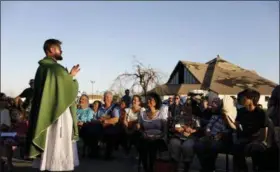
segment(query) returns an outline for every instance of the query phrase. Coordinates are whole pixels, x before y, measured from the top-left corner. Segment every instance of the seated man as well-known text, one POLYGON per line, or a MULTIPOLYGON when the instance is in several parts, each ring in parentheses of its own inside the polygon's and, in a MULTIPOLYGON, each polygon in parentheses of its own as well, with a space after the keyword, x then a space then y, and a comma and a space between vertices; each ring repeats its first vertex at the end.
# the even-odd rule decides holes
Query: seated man
POLYGON ((215 170, 215 166, 218 153, 224 150, 224 149, 227 144, 227 135, 228 131, 227 124, 223 117, 222 110, 222 105, 221 101, 217 96, 216 98, 212 100, 211 109, 213 114, 209 122, 206 127, 205 132, 205 136, 199 139, 195 144, 195 152, 196 152, 201 165, 202 169, 201 171, 205 172, 203 171, 211 172, 215 170))
POLYGON ((248 171, 247 165, 245 160, 245 156, 251 156, 252 158, 254 167, 256 171, 264 171, 264 161, 263 157, 264 153, 268 146, 268 129, 269 125, 268 118, 263 109, 257 107, 260 96, 259 92, 252 90, 248 89, 243 91, 242 100, 242 104, 244 108, 238 112, 235 124, 235 129, 237 130, 238 138, 237 142, 234 146, 234 160, 235 164, 239 171, 248 171))
MULTIPOLYGON (((119 120, 120 113, 119 111, 119 107, 115 104, 113 104, 113 93, 108 91, 104 93, 104 105, 102 105, 98 112, 98 116, 97 118, 100 123, 99 124, 99 125, 102 125, 102 136, 106 144, 106 153, 105 157, 106 159, 110 159, 114 147, 115 141, 116 140, 119 133, 119 129, 117 124, 119 120)), ((96 124, 97 125, 98 125, 98 123, 96 124)))
POLYGON ((179 115, 175 117, 171 117, 168 119, 169 127, 169 135, 171 139, 170 138, 169 145, 169 149, 171 156, 171 157, 174 162, 175 169, 177 169, 182 156, 183 156, 184 166, 184 172, 188 172, 192 161, 194 156, 194 151, 193 147, 196 139, 196 135, 195 134, 197 129, 200 125, 199 126, 199 121, 198 119, 193 117, 193 115, 189 114, 185 114, 183 115, 179 115))

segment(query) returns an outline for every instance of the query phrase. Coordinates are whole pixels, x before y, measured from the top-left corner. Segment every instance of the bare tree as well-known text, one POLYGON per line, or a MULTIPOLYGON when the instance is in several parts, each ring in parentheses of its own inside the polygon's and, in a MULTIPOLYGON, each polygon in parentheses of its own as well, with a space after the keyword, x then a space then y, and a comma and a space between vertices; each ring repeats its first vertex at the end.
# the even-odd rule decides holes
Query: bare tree
POLYGON ((115 80, 111 88, 115 88, 112 90, 122 90, 126 87, 124 86, 130 85, 130 90, 131 88, 132 93, 140 92, 146 97, 148 91, 152 88, 159 85, 161 82, 163 74, 152 67, 143 65, 139 60, 134 59, 134 63, 133 68, 134 72, 128 73, 130 72, 125 72, 119 75, 115 80), (141 91, 136 91, 139 90, 141 91))

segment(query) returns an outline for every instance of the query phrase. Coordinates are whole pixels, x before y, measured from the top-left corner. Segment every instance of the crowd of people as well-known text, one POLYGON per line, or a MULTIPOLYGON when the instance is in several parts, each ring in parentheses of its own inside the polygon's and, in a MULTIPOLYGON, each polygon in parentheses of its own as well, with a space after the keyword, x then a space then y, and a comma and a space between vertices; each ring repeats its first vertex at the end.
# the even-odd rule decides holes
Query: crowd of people
MULTIPOLYGON (((152 172, 156 161, 158 151, 169 151, 170 155, 170 161, 173 165, 175 172, 180 162, 184 162, 184 172, 188 171, 195 155, 198 157, 203 172, 214 171, 218 153, 229 151, 234 155, 234 171, 248 171, 245 157, 252 157, 254 170, 257 171, 270 171, 277 170, 277 155, 279 143, 279 104, 280 97, 279 94, 280 88, 278 85, 273 92, 269 102, 267 111, 263 110, 258 104, 260 94, 254 90, 247 89, 239 93, 237 99, 226 95, 222 100, 216 94, 211 94, 207 97, 196 95, 190 95, 183 105, 180 96, 176 95, 170 97, 167 105, 162 104, 160 96, 155 93, 151 93, 147 95, 146 103, 142 102, 141 96, 137 95, 130 97, 129 90, 126 90, 126 95, 119 101, 113 101, 113 93, 109 91, 104 93, 104 101, 95 101, 90 105, 88 95, 82 95, 79 99, 77 106, 77 125, 79 129, 79 135, 82 146, 80 152, 83 157, 87 156, 90 158, 101 158, 100 151, 100 143, 106 144, 104 158, 107 160, 111 160, 113 151, 120 145, 123 149, 125 154, 129 155, 132 147, 135 147, 139 153, 143 167, 146 172, 152 172)), ((28 113, 31 97, 27 97, 26 101, 22 102, 18 97, 23 97, 22 94, 15 98, 7 98, 4 93, 1 93, 0 103, 1 113, 1 132, 10 131, 15 131, 18 135, 17 139, 1 139, 1 145, 5 145, 1 150, 1 155, 6 152, 8 168, 12 169, 12 161, 13 151, 18 148, 23 152, 25 140, 28 127, 28 113)), ((25 158, 22 152, 20 157, 25 158)), ((32 89, 32 79, 30 85, 32 89)))
MULTIPOLYGON (((3 93, 0 93, 0 133, 7 132, 16 132, 16 137, 3 137, 1 134, 0 143, 0 157, 2 157, 5 154, 7 158, 7 162, 8 170, 11 171, 13 166, 12 161, 14 151, 18 148, 20 153, 20 157, 24 160, 24 149, 26 136, 28 128, 28 110, 27 101, 23 102, 20 99, 8 97, 3 93)), ((4 166, 5 162, 1 158, 0 160, 1 170, 3 171, 4 166)))
POLYGON ((246 89, 239 93, 237 97, 225 96, 221 99, 217 94, 211 92, 206 96, 190 93, 186 101, 182 103, 180 95, 174 95, 169 98, 168 104, 164 104, 160 96, 152 92, 145 96, 145 101, 143 102, 143 96, 137 95, 130 96, 129 90, 125 91, 125 96, 119 100, 113 100, 113 93, 109 91, 104 92, 103 102, 97 101, 90 104, 88 95, 81 95, 77 105, 75 100, 78 93, 78 84, 75 78, 80 69, 79 65, 75 65, 70 72, 58 63, 62 58, 61 41, 53 39, 45 41, 44 48, 46 57, 39 61, 39 66, 34 79, 29 81, 30 87, 15 98, 8 98, 4 93, 0 93, 0 145, 0 158, 4 153, 7 157, 7 161, 0 159, 1 171, 6 163, 10 172, 13 168, 12 159, 14 151, 19 147, 22 158, 33 158, 33 167, 43 171, 70 171, 79 165, 78 151, 83 157, 112 159, 114 152, 120 145, 128 156, 133 147, 138 151, 139 161, 142 165, 145 172, 154 172, 159 152, 165 151, 169 152, 172 171, 176 171, 180 163, 184 162, 184 171, 188 172, 195 156, 199 159, 202 172, 212 172, 216 169, 215 165, 218 154, 227 152, 233 155, 234 172, 248 172, 246 157, 251 157, 253 162, 253 168, 255 172, 269 172, 278 171, 280 138, 280 85, 274 89, 268 103, 268 109, 264 110, 259 104, 260 93, 256 90, 246 89), (82 148, 77 151, 77 142, 82 144, 82 148), (8 133, 14 132, 17 136, 4 135, 8 133), (100 153, 105 144, 105 154, 100 153), (23 103, 20 98, 26 98, 23 103))

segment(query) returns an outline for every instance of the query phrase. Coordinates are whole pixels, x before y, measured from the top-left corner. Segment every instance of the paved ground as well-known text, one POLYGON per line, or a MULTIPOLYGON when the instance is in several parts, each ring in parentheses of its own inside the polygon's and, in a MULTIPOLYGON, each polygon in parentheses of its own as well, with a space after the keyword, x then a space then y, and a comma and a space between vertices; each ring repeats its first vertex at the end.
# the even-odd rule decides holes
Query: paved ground
MULTIPOLYGON (((115 152, 116 159, 112 161, 95 160, 83 159, 80 160, 80 165, 79 167, 75 169, 75 172, 109 172, 113 171, 116 172, 137 172, 137 160, 133 158, 125 158, 124 154, 120 151, 116 151, 118 152, 115 152)), ((15 167, 14 172, 34 172, 37 170, 32 169, 31 166, 31 162, 24 161, 16 159, 14 159, 14 163, 15 167)), ((217 172, 224 172, 225 170, 225 155, 219 155, 216 166, 217 166, 217 172)), ((198 162, 196 158, 192 165, 191 171, 189 172, 198 172, 200 167, 198 162)), ((232 165, 232 161, 230 156, 230 168, 232 165)))

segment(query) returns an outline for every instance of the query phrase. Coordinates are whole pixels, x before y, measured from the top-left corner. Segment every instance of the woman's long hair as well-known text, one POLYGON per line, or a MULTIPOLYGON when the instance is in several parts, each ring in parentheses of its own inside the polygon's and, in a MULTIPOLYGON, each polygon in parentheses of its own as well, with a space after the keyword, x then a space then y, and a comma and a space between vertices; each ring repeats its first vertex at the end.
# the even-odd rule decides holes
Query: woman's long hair
POLYGON ((132 100, 132 102, 134 98, 138 98, 140 103, 139 106, 142 107, 143 107, 143 104, 142 99, 140 95, 133 95, 132 100))
POLYGON ((101 106, 102 104, 102 102, 98 100, 95 100, 91 105, 90 103, 90 107, 93 111, 94 104, 96 104, 97 102, 98 106, 98 110, 101 106))
POLYGON ((18 122, 22 120, 27 120, 28 118, 28 114, 24 108, 23 107, 23 103, 24 103, 20 98, 17 104, 15 101, 16 100, 12 98, 8 98, 8 107, 11 117, 12 123, 14 123, 18 122))

